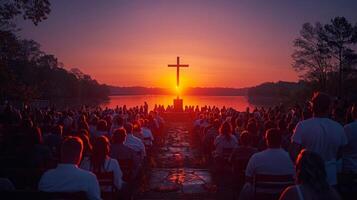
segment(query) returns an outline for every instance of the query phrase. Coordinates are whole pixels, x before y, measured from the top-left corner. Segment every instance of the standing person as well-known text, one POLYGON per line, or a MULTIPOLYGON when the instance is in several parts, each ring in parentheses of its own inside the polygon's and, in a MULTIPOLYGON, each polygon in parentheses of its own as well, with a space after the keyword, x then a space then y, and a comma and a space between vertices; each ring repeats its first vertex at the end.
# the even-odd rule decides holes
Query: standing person
POLYGON ((82 157, 83 144, 80 138, 76 137, 70 137, 65 139, 61 147, 61 163, 54 169, 49 170, 43 174, 40 180, 38 187, 40 191, 51 192, 67 192, 84 191, 86 194, 88 199, 95 200, 101 199, 100 194, 100 190, 97 178, 94 174, 88 171, 78 168, 78 165, 82 157))
POLYGON ((290 186, 284 190, 279 199, 280 200, 297 200, 312 199, 335 200, 339 200, 340 198, 338 194, 329 184, 326 180, 326 176, 325 165, 324 160, 317 154, 306 150, 302 150, 297 159, 296 164, 296 177, 297 181, 296 185, 290 186))
POLYGON ((336 162, 338 153, 343 146, 347 144, 347 139, 343 127, 339 123, 329 119, 330 97, 326 94, 318 92, 319 93, 315 93, 312 99, 312 105, 313 117, 299 122, 296 127, 291 139, 292 144, 291 147, 291 154, 294 159, 299 154, 300 150, 304 148, 308 150, 316 153, 321 156, 325 163, 325 167, 327 175, 328 183, 331 185, 337 185, 337 162, 336 162))
POLYGON ((343 156, 342 168, 343 172, 349 173, 353 173, 357 174, 357 105, 354 105, 351 110, 351 117, 354 121, 344 126, 345 133, 348 139, 348 143, 344 149, 342 154, 343 156))

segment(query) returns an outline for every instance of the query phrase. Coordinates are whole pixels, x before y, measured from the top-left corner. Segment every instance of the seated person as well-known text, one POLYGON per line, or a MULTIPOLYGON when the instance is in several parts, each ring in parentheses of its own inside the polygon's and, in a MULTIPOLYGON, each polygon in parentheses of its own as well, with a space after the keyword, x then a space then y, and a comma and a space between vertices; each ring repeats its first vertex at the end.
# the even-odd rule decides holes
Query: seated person
POLYGON ((112 142, 110 150, 110 157, 111 157, 118 160, 133 160, 135 155, 135 151, 126 145, 124 143, 126 139, 127 135, 125 129, 121 128, 114 130, 111 140, 112 138, 112 142))
POLYGON ((124 127, 126 131, 127 135, 126 139, 124 142, 124 144, 136 152, 136 154, 140 160, 141 161, 143 161, 146 154, 145 147, 142 141, 137 137, 133 135, 133 125, 130 123, 126 123, 124 127))
MULTIPOLYGON (((133 162, 133 166, 132 173, 136 174, 135 172, 139 169, 141 164, 141 160, 136 156, 136 152, 132 149, 123 143, 126 139, 127 135, 125 129, 121 128, 114 130, 112 137, 112 142, 110 150, 110 156, 118 161, 123 160, 130 160, 133 162)), ((124 169, 121 170, 125 173, 124 169)))
POLYGON ((265 137, 266 143, 268 148, 262 152, 256 153, 250 158, 245 171, 246 179, 246 183, 244 186, 240 195, 240 199, 251 199, 253 194, 253 187, 252 183, 255 175, 259 174, 272 175, 290 175, 288 174, 294 175, 295 173, 294 169, 294 165, 289 155, 286 151, 281 148, 281 142, 282 138, 280 133, 278 129, 273 128, 266 131, 265 137))
POLYGON ((227 121, 225 121, 221 126, 219 132, 220 130, 220 134, 216 137, 214 142, 215 148, 215 152, 214 152, 216 157, 223 157, 230 156, 230 155, 237 146, 238 148, 238 142, 235 136, 232 135, 232 128, 231 124, 227 121), (230 150, 232 152, 226 152, 226 150, 230 150))
POLYGON ((231 162, 234 163, 233 168, 234 166, 234 171, 239 172, 244 172, 244 171, 246 168, 248 162, 252 155, 258 152, 258 150, 250 145, 252 145, 252 140, 248 131, 243 131, 240 135, 239 145, 233 152, 231 158, 231 162))
POLYGON ((86 193, 88 199, 101 199, 100 194, 100 190, 98 182, 96 176, 92 173, 88 171, 81 169, 77 167, 82 157, 83 145, 82 141, 77 137, 70 137, 65 139, 61 147, 61 163, 54 169, 49 170, 43 174, 40 180, 38 187, 40 191, 49 192, 75 192, 82 191, 86 193))
POLYGON ((90 159, 86 159, 81 162, 80 168, 91 171, 95 173, 109 172, 113 172, 114 176, 114 184, 119 191, 122 187, 122 172, 120 168, 117 160, 110 157, 109 156, 110 148, 108 139, 104 136, 100 136, 95 139, 92 154, 92 156, 88 158, 90 159))
POLYGON ((327 181, 327 175, 325 169, 325 165, 323 159, 316 153, 310 152, 312 151, 302 150, 297 159, 296 166, 296 174, 297 184, 289 187, 284 190, 279 199, 282 200, 294 200, 313 199, 336 200, 340 199, 338 193, 331 187, 327 181))

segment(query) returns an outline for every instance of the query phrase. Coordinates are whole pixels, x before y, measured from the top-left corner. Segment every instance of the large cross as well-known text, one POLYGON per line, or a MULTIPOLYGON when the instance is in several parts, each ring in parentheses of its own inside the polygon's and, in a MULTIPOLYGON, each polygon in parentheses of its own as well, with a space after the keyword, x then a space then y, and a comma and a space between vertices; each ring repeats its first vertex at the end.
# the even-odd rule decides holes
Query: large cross
POLYGON ((180 57, 177 57, 177 64, 169 64, 168 67, 176 67, 177 69, 177 85, 175 86, 179 87, 179 71, 180 67, 189 67, 189 65, 185 64, 180 64, 180 57))

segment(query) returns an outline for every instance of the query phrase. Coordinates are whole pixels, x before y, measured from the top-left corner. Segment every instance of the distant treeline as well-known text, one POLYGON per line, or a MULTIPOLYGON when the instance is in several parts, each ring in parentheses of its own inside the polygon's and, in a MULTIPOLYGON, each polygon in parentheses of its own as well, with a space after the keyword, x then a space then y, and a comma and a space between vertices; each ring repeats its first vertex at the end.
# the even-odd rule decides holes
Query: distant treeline
MULTIPOLYGON (((247 93, 247 88, 225 88, 221 87, 209 88, 195 87, 191 87, 193 88, 186 88, 183 93, 185 95, 193 95, 214 96, 245 96, 247 93)), ((174 90, 166 88, 159 88, 137 87, 118 87, 112 86, 110 87, 111 95, 174 95, 176 94, 174 90)))
POLYGON ((263 101, 275 101, 279 102, 288 101, 295 100, 293 101, 298 101, 306 99, 306 96, 311 92, 306 90, 309 88, 309 83, 303 81, 297 82, 290 82, 280 81, 278 82, 268 82, 252 87, 248 89, 248 95, 250 102, 263 103, 265 102, 263 101))
POLYGON ((54 55, 47 54, 40 49, 40 44, 32 40, 23 40, 11 31, 0 31, 0 100, 11 100, 30 101, 34 99, 39 99, 56 100, 60 98, 68 98, 84 99, 93 98, 97 99, 102 98, 106 98, 109 94, 109 88, 105 85, 100 84, 89 76, 83 73, 78 69, 66 70, 54 55))

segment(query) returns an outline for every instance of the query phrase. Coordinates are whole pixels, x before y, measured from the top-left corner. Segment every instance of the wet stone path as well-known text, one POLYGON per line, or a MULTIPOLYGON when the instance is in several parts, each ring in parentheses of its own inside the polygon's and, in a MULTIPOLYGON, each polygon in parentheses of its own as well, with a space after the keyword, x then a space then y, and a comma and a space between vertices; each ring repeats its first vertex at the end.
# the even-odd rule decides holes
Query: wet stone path
POLYGON ((150 176, 148 183, 148 190, 142 194, 140 199, 213 199, 216 192, 216 188, 212 181, 210 172, 201 165, 201 156, 190 143, 190 138, 189 131, 181 124, 171 124, 167 132, 164 145, 160 149, 154 156, 155 168, 151 169, 150 176))

